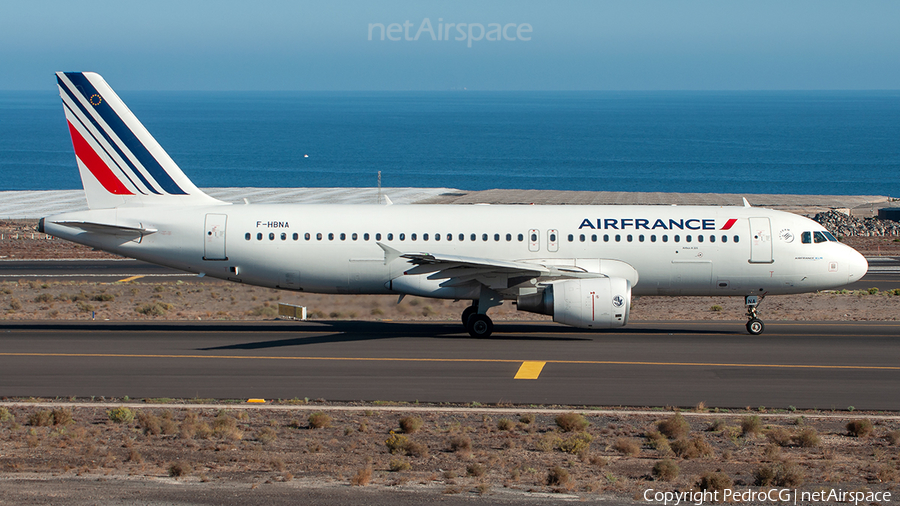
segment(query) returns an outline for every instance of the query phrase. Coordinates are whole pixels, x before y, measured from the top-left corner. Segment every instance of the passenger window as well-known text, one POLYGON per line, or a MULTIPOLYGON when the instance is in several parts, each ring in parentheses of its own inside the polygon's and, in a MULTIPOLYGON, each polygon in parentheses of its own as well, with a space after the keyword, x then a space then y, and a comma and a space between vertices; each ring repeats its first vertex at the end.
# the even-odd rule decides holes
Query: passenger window
POLYGON ((353 233, 351 236, 351 239, 354 241, 358 240, 358 235, 357 233, 353 233))
POLYGON ((282 241, 286 240, 287 238, 287 234, 282 232, 280 237, 282 241))
POLYGON ((251 241, 251 232, 250 234, 249 232, 245 234, 245 239, 249 241, 250 239, 251 241))
POLYGON ((316 236, 317 240, 321 241, 323 237, 322 234, 323 233, 317 233, 317 235, 316 236))
POLYGON ((452 236, 453 238, 452 234, 448 233, 447 236, 447 241, 452 241, 452 236))
POLYGON ((299 234, 297 233, 293 233, 292 238, 295 242, 296 241, 299 239, 299 234))
POLYGON ((616 242, 620 242, 621 241, 621 237, 618 233, 616 236, 615 234, 615 240, 616 242))
POLYGON ((604 242, 609 242, 609 236, 608 234, 604 234, 603 239, 604 242))
MULTIPOLYGON (((555 233, 551 233, 549 237, 551 243, 555 242, 557 241, 557 237, 555 233)), ((570 234, 570 241, 572 240, 570 234)))
POLYGON ((826 231, 824 231, 823 234, 827 237, 829 241, 834 242, 839 242, 830 232, 826 231))
POLYGON ((263 234, 261 233, 257 233, 257 240, 262 240, 263 238, 263 234))
POLYGON ((388 233, 387 235, 387 239, 388 241, 392 241, 393 239, 393 235, 392 233, 388 233))
POLYGON ((722 241, 720 242, 727 243, 727 237, 726 235, 722 235, 721 240, 722 241))
POLYGON ((404 241, 406 236, 405 237, 405 233, 400 233, 398 237, 400 241, 404 241))
POLYGON ((501 241, 500 240, 500 234, 496 234, 495 232, 494 237, 495 242, 501 241))
POLYGON ((664 234, 664 235, 661 236, 662 240, 662 242, 668 242, 668 236, 664 234))
POLYGON ((626 237, 627 242, 632 242, 633 240, 633 236, 630 234, 629 233, 626 237))
POLYGON ((827 239, 823 233, 819 231, 815 231, 814 234, 814 242, 816 243, 820 243, 827 242, 827 239))
POLYGON ((538 239, 537 234, 533 233, 531 235, 531 242, 537 242, 538 239))
POLYGON ((346 240, 346 235, 345 233, 341 233, 340 236, 340 240, 342 241, 346 240))
POLYGON ((643 234, 640 234, 638 237, 639 242, 644 242, 644 238, 645 239, 643 234))
POLYGON ((580 234, 579 238, 580 242, 585 242, 586 238, 584 234, 580 234))
POLYGON ((736 235, 734 236, 733 237, 733 242, 738 243, 739 241, 739 237, 740 236, 736 235))
POLYGON ((422 235, 423 241, 428 241, 429 239, 429 235, 430 234, 426 233, 422 235))
POLYGON ((376 233, 375 239, 377 240, 375 241, 381 241, 382 237, 381 233, 376 233))
POLYGON ((364 233, 363 237, 364 241, 369 241, 370 237, 369 233, 364 233))
POLYGON ((654 234, 650 236, 650 241, 652 242, 656 242, 656 238, 655 234, 654 234))
MULTIPOLYGON (((436 241, 440 241, 441 239, 441 234, 437 233, 435 234, 434 235, 434 240, 436 241)), ((429 234, 425 234, 426 236, 426 241, 427 239, 427 235, 429 234)))
POLYGON ((414 233, 410 235, 410 237, 412 241, 416 241, 417 239, 417 235, 418 234, 414 233))
POLYGON ((328 236, 328 240, 330 241, 334 240, 334 235, 333 233, 329 233, 328 236))
MULTIPOLYGON (((574 235, 572 234, 568 234, 567 238, 569 242, 573 242, 574 240, 574 235)), ((551 236, 551 240, 552 242, 552 238, 551 236)))
POLYGON ((523 242, 524 238, 523 234, 519 233, 521 234, 518 234, 517 238, 519 242, 523 242))
POLYGON ((470 240, 472 241, 476 241, 477 239, 477 238, 476 234, 472 233, 474 234, 470 234, 470 240))
POLYGON ((702 235, 698 235, 698 242, 702 242, 704 241, 704 237, 702 235))
POLYGON ((674 237, 674 242, 680 242, 680 235, 676 234, 674 237))
POLYGON ((311 237, 310 232, 309 234, 308 232, 304 234, 304 239, 307 241, 309 241, 311 237))
POLYGON ((484 233, 486 234, 482 234, 482 240, 484 241, 488 241, 488 234, 484 233))
POLYGON ((508 242, 512 241, 512 235, 508 233, 506 235, 506 241, 508 242))
POLYGON ((714 243, 716 239, 715 236, 716 235, 710 235, 709 240, 712 243, 714 243))
POLYGON ((270 232, 269 235, 269 240, 274 240, 275 238, 275 234, 272 232, 270 232))
POLYGON ((687 235, 685 238, 686 242, 692 242, 692 237, 691 235, 687 235))
POLYGON ((592 234, 591 238, 592 242, 597 242, 597 236, 596 234, 592 234))

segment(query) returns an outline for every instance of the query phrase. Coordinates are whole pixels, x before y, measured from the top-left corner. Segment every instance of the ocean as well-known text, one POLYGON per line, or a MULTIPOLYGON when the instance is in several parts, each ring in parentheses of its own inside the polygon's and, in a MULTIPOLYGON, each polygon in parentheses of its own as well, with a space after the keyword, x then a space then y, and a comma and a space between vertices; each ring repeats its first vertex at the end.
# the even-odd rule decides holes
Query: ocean
MULTIPOLYGON (((384 187, 449 187, 470 190, 495 188, 618 191, 900 195, 900 91, 806 92, 183 92, 122 92, 120 96, 198 187, 374 187, 380 170, 384 187)), ((0 92, 0 190, 76 189, 81 187, 59 97, 54 91, 34 92, 0 92)))

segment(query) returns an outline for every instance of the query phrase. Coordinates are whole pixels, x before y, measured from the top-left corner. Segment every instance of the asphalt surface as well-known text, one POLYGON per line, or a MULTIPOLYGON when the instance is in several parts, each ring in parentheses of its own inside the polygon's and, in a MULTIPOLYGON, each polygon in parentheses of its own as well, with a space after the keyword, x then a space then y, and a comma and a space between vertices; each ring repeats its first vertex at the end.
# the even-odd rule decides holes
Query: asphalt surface
POLYGON ((615 331, 589 332, 550 323, 498 323, 491 339, 471 339, 457 323, 338 322, 144 323, 89 322, 0 324, 0 396, 85 397, 282 398, 320 398, 336 401, 361 400, 591 405, 600 406, 693 406, 702 401, 711 407, 750 407, 900 410, 900 322, 768 323, 765 335, 753 337, 744 332, 743 322, 663 322, 640 322, 615 331), (527 370, 536 379, 515 379, 527 370))
MULTIPOLYGON (((132 259, 115 260, 0 260, 0 279, 27 279, 31 278, 107 282, 117 281, 125 279, 138 282, 165 282, 178 280, 199 282, 207 280, 192 274, 132 259)), ((869 272, 859 281, 844 288, 851 289, 865 289, 876 287, 882 290, 900 288, 900 257, 869 257, 869 272)))

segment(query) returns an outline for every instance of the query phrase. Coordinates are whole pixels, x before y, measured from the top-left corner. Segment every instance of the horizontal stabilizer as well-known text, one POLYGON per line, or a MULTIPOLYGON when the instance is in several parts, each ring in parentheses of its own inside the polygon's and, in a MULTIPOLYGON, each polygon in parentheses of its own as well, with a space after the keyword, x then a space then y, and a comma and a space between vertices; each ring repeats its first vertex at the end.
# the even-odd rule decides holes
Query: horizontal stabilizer
POLYGON ((151 228, 146 228, 141 225, 135 227, 80 221, 55 221, 54 223, 59 225, 81 229, 90 232, 112 235, 126 235, 130 236, 141 235, 146 235, 153 234, 159 230, 151 228))

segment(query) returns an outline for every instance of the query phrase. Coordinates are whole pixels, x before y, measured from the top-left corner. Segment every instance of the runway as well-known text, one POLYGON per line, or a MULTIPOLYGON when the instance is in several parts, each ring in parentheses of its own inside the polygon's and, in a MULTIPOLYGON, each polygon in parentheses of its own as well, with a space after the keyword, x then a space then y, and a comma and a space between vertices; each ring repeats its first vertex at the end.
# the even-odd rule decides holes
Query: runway
MULTIPOLYGON (((35 279, 105 282, 127 280, 140 282, 209 281, 196 275, 132 259, 100 260, 0 260, 0 280, 35 279)), ((900 288, 900 257, 869 257, 869 272, 860 280, 844 288, 854 290, 876 287, 883 290, 900 288)))
POLYGON ((460 402, 613 406, 693 406, 702 401, 711 407, 741 407, 900 410, 900 323, 882 322, 771 322, 762 336, 747 336, 742 322, 639 322, 614 331, 588 332, 549 323, 497 323, 491 339, 471 339, 457 323, 336 322, 194 323, 2 323, 0 332, 0 397, 169 397, 235 399, 321 398, 336 401, 460 402))

